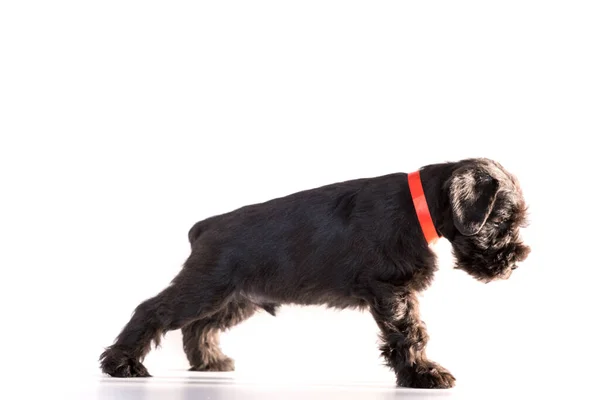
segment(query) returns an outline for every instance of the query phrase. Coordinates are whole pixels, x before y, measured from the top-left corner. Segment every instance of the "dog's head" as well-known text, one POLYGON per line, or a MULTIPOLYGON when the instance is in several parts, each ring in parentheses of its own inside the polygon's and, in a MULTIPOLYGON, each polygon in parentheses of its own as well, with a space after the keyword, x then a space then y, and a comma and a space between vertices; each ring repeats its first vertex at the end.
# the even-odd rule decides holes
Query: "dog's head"
POLYGON ((450 240, 456 260, 456 267, 465 271, 478 280, 488 282, 497 279, 507 279, 517 267, 517 263, 525 260, 531 249, 524 244, 520 236, 520 229, 527 224, 527 207, 518 180, 498 163, 488 159, 471 159, 463 162, 453 173, 446 183, 446 190, 450 207, 449 214, 453 227, 453 234, 450 240))

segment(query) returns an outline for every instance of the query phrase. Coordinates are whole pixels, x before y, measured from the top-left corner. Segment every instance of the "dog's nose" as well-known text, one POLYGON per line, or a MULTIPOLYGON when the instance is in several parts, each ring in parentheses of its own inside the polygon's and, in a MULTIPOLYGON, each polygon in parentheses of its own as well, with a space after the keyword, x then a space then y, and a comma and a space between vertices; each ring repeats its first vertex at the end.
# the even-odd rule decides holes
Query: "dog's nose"
POLYGON ((525 245, 521 245, 518 249, 517 253, 516 253, 518 262, 519 261, 525 261, 528 257, 531 251, 531 249, 530 247, 525 245))

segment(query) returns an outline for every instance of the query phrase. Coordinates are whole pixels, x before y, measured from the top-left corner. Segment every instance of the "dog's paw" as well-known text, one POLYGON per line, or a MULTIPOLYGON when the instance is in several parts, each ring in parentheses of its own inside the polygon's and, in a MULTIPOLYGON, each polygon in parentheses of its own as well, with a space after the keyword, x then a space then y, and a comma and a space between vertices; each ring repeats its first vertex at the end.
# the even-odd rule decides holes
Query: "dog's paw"
POLYGON ((224 372, 235 371, 235 363, 233 359, 226 357, 227 358, 222 358, 209 362, 209 363, 193 366, 188 370, 192 371, 205 371, 224 372))
POLYGON ((448 370, 433 362, 428 361, 422 364, 418 364, 413 368, 409 369, 405 369, 397 376, 397 384, 402 387, 436 389, 448 389, 455 386, 455 378, 448 370))
POLYGON ((101 370, 112 377, 120 377, 124 378, 135 377, 149 377, 151 376, 147 370, 141 362, 128 356, 124 353, 118 350, 109 348, 100 356, 101 370))

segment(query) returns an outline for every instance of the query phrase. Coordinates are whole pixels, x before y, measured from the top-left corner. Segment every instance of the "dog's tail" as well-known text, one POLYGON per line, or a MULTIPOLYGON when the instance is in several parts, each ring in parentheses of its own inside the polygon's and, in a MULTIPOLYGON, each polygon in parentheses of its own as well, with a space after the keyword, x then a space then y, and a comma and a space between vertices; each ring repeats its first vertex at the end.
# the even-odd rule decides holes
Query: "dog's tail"
POLYGON ((203 224, 202 221, 199 222, 195 223, 189 231, 188 234, 188 238, 191 245, 200 237, 204 230, 203 224))

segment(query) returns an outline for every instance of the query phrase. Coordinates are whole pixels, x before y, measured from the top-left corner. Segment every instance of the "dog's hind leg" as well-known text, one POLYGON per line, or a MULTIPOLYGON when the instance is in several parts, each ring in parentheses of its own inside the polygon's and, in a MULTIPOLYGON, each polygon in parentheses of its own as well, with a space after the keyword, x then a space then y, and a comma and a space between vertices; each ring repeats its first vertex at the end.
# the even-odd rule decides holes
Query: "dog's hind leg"
POLYGON ((137 306, 130 320, 125 326, 117 337, 114 343, 101 354, 100 361, 102 372, 114 377, 146 377, 151 376, 141 362, 149 351, 153 341, 158 345, 161 337, 169 331, 179 329, 193 321, 202 318, 207 318, 223 309, 230 300, 234 290, 230 282, 224 280, 218 272, 218 268, 194 265, 191 256, 182 270, 173 280, 170 285, 156 296, 145 301, 137 306))
POLYGON ((227 305, 224 309, 209 317, 195 321, 187 325, 182 328, 183 342, 184 351, 191 366, 190 371, 234 371, 234 361, 230 358, 223 354, 219 345, 219 333, 228 329, 251 317, 257 311, 257 306, 250 302, 242 300, 238 301, 234 300, 227 305))

